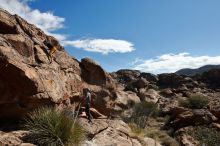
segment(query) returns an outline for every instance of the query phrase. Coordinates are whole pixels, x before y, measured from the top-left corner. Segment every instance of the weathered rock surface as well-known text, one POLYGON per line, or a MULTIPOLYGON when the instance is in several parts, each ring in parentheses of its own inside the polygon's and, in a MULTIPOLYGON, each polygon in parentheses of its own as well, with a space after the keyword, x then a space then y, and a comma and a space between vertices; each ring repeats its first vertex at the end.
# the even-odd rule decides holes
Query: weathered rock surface
POLYGON ((184 83, 184 79, 183 77, 173 73, 174 74, 170 73, 172 74, 163 73, 165 74, 161 74, 158 76, 159 80, 158 82, 160 86, 171 87, 177 87, 184 83))
POLYGON ((82 76, 86 82, 90 84, 104 86, 108 84, 110 86, 112 85, 111 80, 110 74, 109 76, 104 70, 103 70, 101 66, 91 59, 89 58, 85 58, 81 60, 82 71, 84 71, 82 75, 82 76))
POLYGON ((72 102, 80 96, 82 96, 82 89, 90 86, 99 86, 103 88, 96 88, 102 90, 106 88, 113 90, 114 86, 109 75, 94 61, 88 58, 84 59, 80 62, 65 52, 64 48, 59 43, 54 37, 46 35, 45 33, 33 25, 27 22, 17 15, 10 15, 7 11, 0 10, 0 85, 0 117, 16 117, 20 118, 29 111, 42 105, 52 105, 61 103, 62 100, 70 98, 72 102), (54 56, 52 63, 50 63, 49 57, 45 45, 42 43, 45 41, 50 43, 58 49, 54 56))
POLYGON ((127 83, 135 80, 140 76, 140 71, 132 70, 128 70, 124 69, 126 70, 121 70, 117 71, 114 75, 116 75, 117 78, 119 82, 123 83, 127 83))
POLYGON ((114 107, 119 110, 128 109, 134 106, 135 103, 139 103, 140 101, 139 97, 135 94, 136 93, 130 92, 119 91, 117 92, 116 93, 117 98, 114 103, 115 105, 114 107))
POLYGON ((86 144, 90 146, 93 146, 91 145, 107 146, 111 145, 118 146, 142 146, 143 144, 146 145, 156 144, 156 146, 161 146, 159 143, 152 139, 147 137, 143 140, 137 138, 130 135, 131 130, 127 124, 120 120, 113 120, 105 119, 107 120, 94 119, 92 124, 90 124, 84 119, 80 119, 80 121, 85 129, 89 138, 90 144, 86 144))
POLYGON ((36 146, 30 143, 22 143, 24 142, 20 139, 23 137, 26 135, 27 135, 28 132, 26 131, 20 131, 4 132, 0 131, 0 146, 36 146))
POLYGON ((193 127, 187 127, 179 129, 176 133, 178 133, 177 138, 180 142, 182 146, 199 146, 199 142, 193 138, 193 137, 189 135, 187 131, 193 127))
POLYGON ((202 109, 186 110, 182 109, 182 112, 179 108, 179 111, 176 111, 175 114, 176 116, 173 115, 174 120, 172 122, 173 127, 178 128, 194 125, 203 125, 207 124, 207 125, 218 120, 218 118, 217 118, 210 112, 208 110, 202 109), (176 113, 179 112, 178 114, 176 113))
POLYGON ((158 101, 161 97, 158 92, 153 89, 146 89, 142 88, 144 89, 140 89, 137 95, 140 97, 141 101, 145 101, 150 102, 157 103, 158 101))

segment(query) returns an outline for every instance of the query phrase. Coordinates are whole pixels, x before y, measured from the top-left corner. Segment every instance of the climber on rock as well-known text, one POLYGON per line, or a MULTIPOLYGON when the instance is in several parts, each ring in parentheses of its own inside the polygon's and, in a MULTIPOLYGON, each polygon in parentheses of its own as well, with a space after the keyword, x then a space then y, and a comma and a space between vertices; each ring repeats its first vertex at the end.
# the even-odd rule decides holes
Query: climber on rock
POLYGON ((47 43, 49 42, 45 40, 44 39, 43 44, 41 40, 40 42, 37 38, 33 37, 32 40, 33 41, 35 45, 40 45, 40 47, 44 48, 44 52, 47 54, 50 61, 50 63, 52 63, 52 59, 53 55, 57 50, 56 46, 55 48, 51 43, 47 43), (49 49, 49 53, 48 51, 49 49))
POLYGON ((49 51, 49 54, 50 64, 52 61, 53 54, 57 51, 57 48, 50 43, 46 43, 45 45, 47 46, 49 51))

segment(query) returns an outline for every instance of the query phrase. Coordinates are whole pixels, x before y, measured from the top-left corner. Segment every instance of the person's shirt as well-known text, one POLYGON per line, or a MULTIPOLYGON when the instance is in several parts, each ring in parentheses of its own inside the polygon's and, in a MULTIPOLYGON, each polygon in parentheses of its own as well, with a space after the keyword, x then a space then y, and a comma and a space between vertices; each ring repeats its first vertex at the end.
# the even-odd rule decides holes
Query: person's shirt
POLYGON ((89 92, 87 92, 86 97, 86 104, 90 104, 91 102, 91 93, 89 92))

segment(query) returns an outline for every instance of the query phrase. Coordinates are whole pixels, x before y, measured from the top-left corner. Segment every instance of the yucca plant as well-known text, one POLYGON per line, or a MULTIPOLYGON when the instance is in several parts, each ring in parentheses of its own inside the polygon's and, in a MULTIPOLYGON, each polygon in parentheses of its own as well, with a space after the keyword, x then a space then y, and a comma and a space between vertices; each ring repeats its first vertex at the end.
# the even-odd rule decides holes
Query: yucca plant
POLYGON ((38 109, 37 109, 31 113, 25 118, 24 127, 26 129, 30 132, 26 139, 28 141, 38 145, 53 146, 79 145, 83 141, 85 136, 84 131, 80 124, 71 117, 66 114, 62 111, 58 110, 53 107, 42 107, 38 109))

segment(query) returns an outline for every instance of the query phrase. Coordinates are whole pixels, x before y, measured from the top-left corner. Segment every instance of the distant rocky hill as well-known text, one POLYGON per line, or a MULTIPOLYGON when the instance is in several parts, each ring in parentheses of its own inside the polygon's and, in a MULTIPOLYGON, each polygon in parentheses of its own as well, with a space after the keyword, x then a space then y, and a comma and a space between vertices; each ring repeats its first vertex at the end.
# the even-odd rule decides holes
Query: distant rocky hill
POLYGON ((174 73, 181 75, 183 75, 192 76, 197 74, 201 74, 212 69, 219 69, 220 67, 220 65, 206 65, 199 68, 195 69, 184 68, 186 69, 181 69, 174 73))

